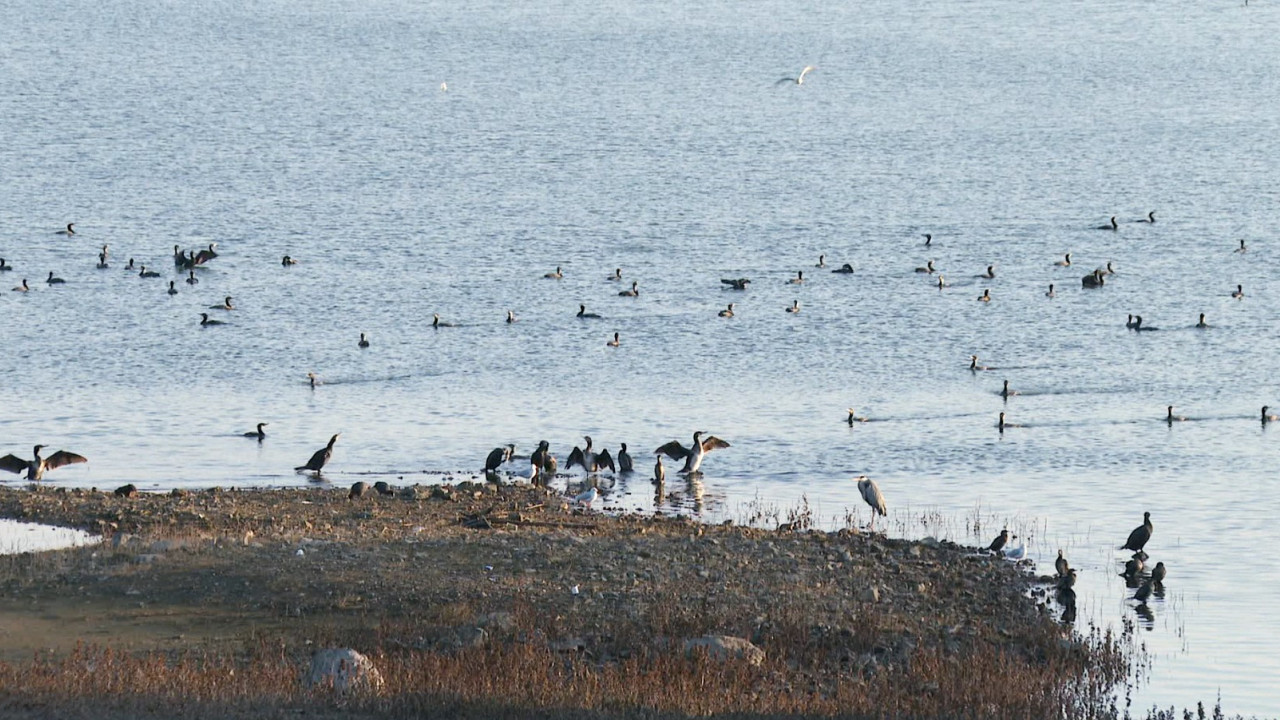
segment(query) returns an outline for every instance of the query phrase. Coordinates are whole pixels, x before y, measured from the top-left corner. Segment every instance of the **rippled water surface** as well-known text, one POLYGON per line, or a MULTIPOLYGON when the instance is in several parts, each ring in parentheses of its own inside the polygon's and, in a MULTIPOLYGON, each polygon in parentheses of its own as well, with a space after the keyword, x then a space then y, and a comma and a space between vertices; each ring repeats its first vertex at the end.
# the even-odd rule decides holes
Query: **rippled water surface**
POLYGON ((1007 522, 1046 569, 1060 546, 1080 571, 1081 617, 1116 626, 1135 615, 1114 550, 1149 509, 1157 529, 1148 550, 1170 573, 1139 634, 1156 660, 1139 705, 1221 700, 1228 712, 1279 713, 1276 527, 1280 430, 1259 423, 1259 407, 1276 404, 1280 118, 1280 8, 1265 2, 894 3, 672 2, 272 2, 151 3, 15 1, 0 24, 0 255, 17 269, 0 277, 5 290, 28 277, 31 293, 0 292, 1 451, 27 455, 36 442, 85 454, 91 462, 53 471, 50 484, 110 487, 307 484, 292 468, 341 430, 328 479, 422 480, 422 471, 474 470, 494 445, 549 440, 562 461, 585 433, 612 449, 627 441, 644 472, 610 487, 614 507, 652 509, 648 450, 702 428, 734 445, 709 456, 700 488, 670 482, 663 509, 741 518, 808 502, 826 526, 865 512, 850 477, 871 474, 888 497, 890 532, 987 541, 1007 522), (188 286, 171 262, 172 246, 197 249, 214 241, 220 254, 188 286), (1080 276, 1111 261, 1116 272, 1101 290, 1083 291, 1080 276), (623 299, 607 276, 619 266, 641 295, 623 299), (130 257, 162 271, 155 280, 122 270, 130 257), (856 267, 851 276, 813 267, 820 256, 856 267), (257 422, 269 422, 264 444, 239 437, 257 422), (724 289, 720 277, 751 277, 746 293, 724 289), (842 422, 850 405, 874 420, 851 428, 842 422), (950 285, 913 270, 932 258, 950 285), (1160 332, 1126 331, 1131 312, 1160 332), (774 83, 816 64, 803 85, 774 83), (100 245, 110 244, 110 269, 94 269, 100 245), (199 328, 204 310, 231 324, 199 328), (971 353, 996 371, 967 371, 971 353), (998 412, 1024 427, 995 430, 998 412), (236 311, 206 310, 230 294, 236 311), (604 319, 575 319, 580 302, 604 319), (1162 422, 1168 404, 1189 421, 1162 422), (458 327, 432 329, 434 312, 458 327), (1117 214, 1119 231, 1094 229, 1117 214), (1022 393, 1002 401, 1001 381, 1022 393), (738 317, 715 316, 730 301, 738 317))

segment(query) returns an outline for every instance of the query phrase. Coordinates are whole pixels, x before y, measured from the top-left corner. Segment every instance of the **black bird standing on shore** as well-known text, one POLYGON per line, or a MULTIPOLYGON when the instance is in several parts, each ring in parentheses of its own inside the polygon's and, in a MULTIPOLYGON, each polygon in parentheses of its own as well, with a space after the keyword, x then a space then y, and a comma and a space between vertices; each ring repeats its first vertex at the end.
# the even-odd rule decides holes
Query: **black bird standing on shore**
POLYGON ((1011 537, 1007 528, 1002 530, 1000 534, 992 542, 987 549, 988 551, 997 553, 1001 551, 1011 537))
POLYGON ((295 471, 309 471, 314 472, 318 475, 323 467, 328 463, 331 458, 334 445, 339 437, 340 433, 333 435, 325 447, 315 452, 307 463, 301 466, 295 467, 295 471))

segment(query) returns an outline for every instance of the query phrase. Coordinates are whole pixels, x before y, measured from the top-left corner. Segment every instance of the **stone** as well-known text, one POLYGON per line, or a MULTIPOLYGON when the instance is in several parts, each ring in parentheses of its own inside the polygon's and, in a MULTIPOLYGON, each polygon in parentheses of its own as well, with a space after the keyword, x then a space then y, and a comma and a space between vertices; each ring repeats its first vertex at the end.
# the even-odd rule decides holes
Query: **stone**
POLYGON ((381 692, 384 686, 383 678, 371 660, 357 651, 347 648, 330 648, 317 651, 312 657, 310 667, 304 679, 304 688, 322 688, 339 694, 362 693, 375 694, 381 692))
POLYGON ((707 657, 716 660, 739 659, 745 659, 752 665, 758 666, 763 662, 765 655, 763 650, 746 639, 732 636, 714 635, 703 636, 703 637, 685 640, 684 650, 687 655, 691 655, 699 651, 705 652, 707 657))

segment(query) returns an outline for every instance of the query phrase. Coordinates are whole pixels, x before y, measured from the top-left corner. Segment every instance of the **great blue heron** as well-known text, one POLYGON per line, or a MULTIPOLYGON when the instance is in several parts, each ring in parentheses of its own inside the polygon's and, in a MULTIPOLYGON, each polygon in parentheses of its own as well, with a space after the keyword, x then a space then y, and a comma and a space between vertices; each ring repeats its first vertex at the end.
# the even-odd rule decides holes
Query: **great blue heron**
POLYGON ((876 516, 876 515, 887 516, 887 510, 884 498, 877 484, 867 476, 863 475, 856 478, 857 486, 862 498, 872 508, 872 517, 871 526, 873 530, 876 516))

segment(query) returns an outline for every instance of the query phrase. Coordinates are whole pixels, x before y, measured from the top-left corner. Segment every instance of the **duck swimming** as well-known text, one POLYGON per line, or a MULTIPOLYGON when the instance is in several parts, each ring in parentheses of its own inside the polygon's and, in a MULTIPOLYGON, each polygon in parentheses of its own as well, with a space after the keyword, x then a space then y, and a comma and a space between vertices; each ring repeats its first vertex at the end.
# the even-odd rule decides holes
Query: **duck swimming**
POLYGON ((989 293, 989 289, 984 289, 983 294, 977 298, 978 301, 983 302, 990 302, 991 298, 989 293))
MULTIPOLYGON (((1187 417, 1174 414, 1174 406, 1170 405, 1167 408, 1166 422, 1170 423, 1187 421, 1187 417)), ((1139 548, 1133 548, 1131 549, 1141 550, 1140 546, 1139 548)))
POLYGON ((506 323, 509 324, 516 322, 516 318, 512 310, 507 311, 506 323))
POLYGON ((741 291, 746 289, 746 285, 751 282, 748 278, 740 278, 736 279, 721 279, 721 283, 727 285, 732 289, 741 291))
POLYGON ((230 311, 235 309, 232 303, 232 296, 226 296, 223 303, 210 306, 210 309, 216 309, 230 311))
POLYGON ((200 281, 194 276, 194 270, 189 270, 189 275, 185 282, 192 285, 196 284, 200 281))
POLYGON ((366 339, 366 334, 362 332, 359 339, 358 344, 358 348, 370 348, 370 342, 366 339))
POLYGON ((74 235, 77 233, 74 229, 74 223, 68 223, 65 229, 57 231, 53 234, 66 235, 74 235))
POLYGON ((13 266, 7 264, 5 258, 0 258, 0 271, 13 271, 13 266))
POLYGON ((30 289, 27 280, 24 278, 19 286, 12 288, 12 291, 17 292, 28 292, 30 289))
POLYGON ((148 270, 146 266, 140 266, 139 278, 151 278, 160 277, 160 273, 155 271, 148 270))
POLYGON ((1045 294, 1046 297, 1052 298, 1056 297, 1055 288, 1054 284, 1051 283, 1048 288, 1047 292, 1045 294))
POLYGON ((821 268, 826 268, 825 258, 825 254, 820 254, 818 262, 814 267, 821 268))
POLYGON ((1064 255, 1064 259, 1054 263, 1055 266, 1066 267, 1070 267, 1072 264, 1071 257, 1071 253, 1069 252, 1064 255))
POLYGON ((805 282, 802 271, 798 271, 796 277, 792 278, 787 281, 788 284, 801 284, 805 282))
POLYGON ((849 408, 846 421, 849 426, 853 426, 855 422, 862 423, 868 422, 869 418, 865 416, 858 416, 853 408, 849 408))
POLYGON ((207 313, 200 313, 202 319, 200 325, 203 327, 219 325, 223 325, 227 323, 219 320, 210 319, 207 313))
POLYGON ((947 287, 947 282, 944 275, 940 274, 938 276, 936 285, 939 290, 941 290, 947 287))
POLYGON ((988 265, 986 271, 986 272, 975 277, 989 279, 995 279, 994 266, 992 265, 988 265))
POLYGON ((915 273, 923 273, 932 274, 935 272, 934 261, 932 260, 928 260, 925 266, 915 268, 915 273))
POLYGON ((605 344, 609 347, 620 347, 620 340, 619 333, 615 332, 612 339, 605 344))
POLYGON ((587 312, 584 304, 580 304, 580 308, 576 316, 576 317, 584 319, 599 319, 603 316, 593 312, 587 312))
POLYGON ((607 279, 609 281, 622 281, 622 273, 620 268, 616 268, 613 275, 608 276, 607 279))
POLYGON ((734 311, 735 303, 729 303, 726 309, 722 310, 718 313, 719 317, 731 318, 734 317, 734 311))
POLYGON ((554 272, 547 273, 542 276, 546 279, 562 279, 563 275, 561 267, 557 266, 554 272))
POLYGON ((1195 327, 1200 329, 1204 329, 1209 327, 1206 321, 1206 316, 1203 312, 1199 314, 1199 319, 1195 327))
POLYGON ((179 292, 175 286, 175 281, 169 281, 169 286, 167 292, 170 295, 175 295, 179 292))
POLYGON ((618 292, 618 296, 623 297, 638 297, 638 282, 633 281, 630 289, 618 292))
POLYGON ((1134 321, 1133 330, 1138 331, 1156 331, 1160 329, 1152 326, 1144 326, 1142 317, 1139 315, 1134 316, 1134 321))
POLYGON ((1243 299, 1244 295, 1242 285, 1237 285, 1237 289, 1230 296, 1237 299, 1243 299))
POLYGON ((59 277, 55 277, 54 273, 50 271, 46 281, 48 285, 49 284, 65 284, 65 280, 59 277))
POLYGON ((1103 287, 1105 284, 1105 278, 1101 269, 1097 269, 1092 273, 1081 278, 1083 288, 1094 288, 1103 287))
POLYGON ((1097 227, 1097 229, 1106 230, 1111 230, 1113 231, 1118 230, 1118 225, 1117 221, 1116 216, 1112 215, 1110 218, 1108 223, 1097 227))
POLYGON ((1280 420, 1280 416, 1268 413, 1269 407, 1264 405, 1261 409, 1261 423, 1264 425, 1274 421, 1280 420))
POLYGON ((794 300, 793 305, 785 309, 787 313, 795 314, 800 312, 800 306, 798 300, 794 300))
POLYGON ((260 441, 264 440, 266 438, 266 434, 263 428, 269 424, 264 422, 262 423, 258 423, 255 431, 252 431, 243 433, 243 437, 256 439, 260 441))
POLYGON ((1247 252, 1246 244, 1244 239, 1239 239, 1239 246, 1234 252, 1238 253, 1242 253, 1247 252))

